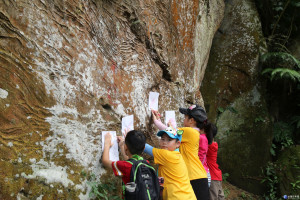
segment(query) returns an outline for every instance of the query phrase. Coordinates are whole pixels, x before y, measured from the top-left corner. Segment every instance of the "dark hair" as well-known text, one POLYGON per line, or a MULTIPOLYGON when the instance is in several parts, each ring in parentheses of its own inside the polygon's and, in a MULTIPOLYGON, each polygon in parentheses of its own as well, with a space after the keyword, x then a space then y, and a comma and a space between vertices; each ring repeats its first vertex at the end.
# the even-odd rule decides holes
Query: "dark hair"
POLYGON ((188 115, 189 118, 193 118, 196 122, 197 129, 198 127, 200 130, 204 130, 205 133, 208 141, 208 144, 211 144, 213 140, 214 136, 214 134, 213 136, 214 132, 215 129, 213 129, 217 127, 208 120, 206 120, 203 122, 200 121, 191 116, 188 115))
POLYGON ((213 138, 217 135, 218 131, 218 129, 215 124, 212 124, 211 129, 212 127, 213 137, 213 138))
POLYGON ((125 143, 129 151, 132 155, 136 154, 140 155, 143 151, 145 147, 146 139, 145 135, 140 131, 134 130, 132 130, 128 132, 125 139, 125 143))

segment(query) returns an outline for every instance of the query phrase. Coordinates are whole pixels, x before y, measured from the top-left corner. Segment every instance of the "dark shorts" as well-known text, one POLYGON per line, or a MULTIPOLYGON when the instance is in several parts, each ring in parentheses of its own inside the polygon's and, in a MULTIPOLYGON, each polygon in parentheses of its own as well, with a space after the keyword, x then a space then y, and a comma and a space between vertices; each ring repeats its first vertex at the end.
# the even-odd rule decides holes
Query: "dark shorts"
POLYGON ((206 178, 201 178, 203 179, 199 179, 191 180, 190 182, 194 191, 195 195, 197 199, 198 200, 209 200, 209 194, 208 179, 206 178))

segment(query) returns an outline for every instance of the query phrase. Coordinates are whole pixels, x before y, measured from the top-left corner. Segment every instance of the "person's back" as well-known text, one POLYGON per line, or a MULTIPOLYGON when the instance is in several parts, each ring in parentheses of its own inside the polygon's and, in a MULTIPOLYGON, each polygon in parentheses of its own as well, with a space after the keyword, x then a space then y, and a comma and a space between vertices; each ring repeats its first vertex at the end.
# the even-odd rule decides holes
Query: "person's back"
POLYGON ((124 183, 123 186, 123 192, 125 189, 125 199, 128 200, 137 200, 141 199, 150 200, 158 200, 160 196, 160 187, 158 178, 155 170, 146 160, 139 156, 135 155, 130 159, 126 161, 132 164, 130 175, 130 182, 125 185, 124 183))
MULTIPOLYGON (((182 140, 179 149, 188 168, 189 179, 197 199, 202 199, 204 200, 209 199, 209 193, 207 173, 203 166, 203 165, 199 159, 198 154, 199 148, 200 130, 196 126, 196 118, 202 117, 203 114, 205 118, 207 113, 199 113, 199 106, 193 106, 187 109, 183 108, 178 109, 181 113, 185 114, 185 118, 183 123, 184 127, 178 129, 183 131, 182 140)), ((152 111, 153 120, 155 125, 161 130, 165 129, 166 125, 162 124, 159 118, 160 114, 156 111, 152 111)), ((200 111, 204 111, 202 108, 200 111)))
POLYGON ((134 130, 128 132, 125 139, 121 136, 118 137, 118 141, 122 155, 126 161, 114 161, 109 160, 109 149, 111 145, 111 138, 110 134, 106 134, 102 161, 103 165, 108 168, 112 168, 115 175, 121 177, 124 184, 125 195, 126 199, 140 199, 141 192, 139 191, 144 191, 145 197, 141 199, 147 199, 155 200, 159 198, 159 186, 157 177, 153 168, 140 156, 143 151, 145 147, 146 138, 142 132, 134 130), (134 188, 135 190, 132 192, 129 190, 134 188), (147 175, 143 177, 139 177, 139 176, 147 175), (144 184, 148 184, 147 186, 144 184))
POLYGON ((205 133, 201 132, 203 133, 200 133, 199 147, 198 156, 200 160, 203 165, 203 166, 206 171, 206 173, 209 173, 209 169, 207 165, 207 160, 206 156, 207 157, 208 148, 209 144, 208 146, 208 141, 205 133))
POLYGON ((158 171, 159 176, 164 178, 164 182, 163 199, 178 200, 186 199, 191 200, 195 200, 196 198, 189 179, 187 167, 180 152, 174 150, 179 147, 180 143, 179 136, 175 132, 170 130, 169 128, 164 131, 159 131, 156 135, 161 136, 160 145, 161 149, 154 148, 146 144, 145 152, 154 157, 154 163, 159 164, 158 171))
MULTIPOLYGON (((219 168, 217 161, 218 143, 213 141, 208 147, 207 158, 207 164, 209 168, 211 176, 211 184, 209 189, 210 199, 211 200, 221 200, 225 199, 224 193, 222 187, 222 172, 219 168)), ((214 125, 212 125, 213 138, 216 136, 217 132, 217 127, 214 125)))
POLYGON ((177 128, 184 131, 182 138, 181 146, 180 144, 179 150, 182 155, 185 162, 187 166, 189 166, 188 170, 189 172, 189 176, 190 180, 200 179, 203 178, 207 178, 207 173, 199 159, 198 155, 199 145, 199 138, 200 134, 196 129, 189 127, 188 127, 177 128))
POLYGON ((207 164, 209 168, 211 176, 211 179, 214 180, 222 181, 222 172, 219 168, 218 164, 217 163, 217 158, 218 146, 217 142, 213 142, 210 146, 209 144, 207 155, 207 164))
POLYGON ((175 151, 171 151, 162 149, 157 149, 153 149, 154 162, 159 165, 158 172, 159 176, 164 177, 164 184, 163 199, 196 199, 189 180, 187 168, 183 159, 180 153, 175 151))

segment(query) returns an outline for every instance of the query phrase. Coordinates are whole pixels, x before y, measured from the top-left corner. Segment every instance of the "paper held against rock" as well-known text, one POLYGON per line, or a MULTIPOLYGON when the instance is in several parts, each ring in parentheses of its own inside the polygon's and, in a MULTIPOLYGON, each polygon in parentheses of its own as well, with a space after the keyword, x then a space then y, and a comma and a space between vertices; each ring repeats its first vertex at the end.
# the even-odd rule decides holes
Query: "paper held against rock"
POLYGON ((113 145, 112 146, 110 149, 109 154, 109 159, 112 161, 118 161, 119 159, 118 144, 117 142, 116 131, 102 131, 102 153, 104 149, 105 135, 108 133, 110 133, 112 137, 111 141, 113 145))
POLYGON ((152 109, 157 111, 158 109, 158 101, 159 93, 155 92, 150 92, 149 97, 149 107, 150 111, 152 109))
POLYGON ((134 116, 132 115, 128 115, 130 116, 127 116, 123 118, 122 119, 122 132, 123 136, 126 130, 127 132, 131 130, 134 130, 134 116))
POLYGON ((170 120, 173 126, 175 126, 174 128, 178 127, 177 126, 175 115, 175 111, 165 111, 165 123, 167 126, 170 120))

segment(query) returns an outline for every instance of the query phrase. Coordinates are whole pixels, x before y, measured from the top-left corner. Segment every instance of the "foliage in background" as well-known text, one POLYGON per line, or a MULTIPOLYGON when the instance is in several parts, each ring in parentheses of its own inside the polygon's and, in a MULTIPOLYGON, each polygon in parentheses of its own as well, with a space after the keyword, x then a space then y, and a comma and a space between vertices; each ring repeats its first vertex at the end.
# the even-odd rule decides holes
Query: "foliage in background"
POLYGON ((222 113, 226 111, 227 110, 228 110, 233 113, 235 114, 239 113, 238 112, 235 108, 231 106, 227 106, 226 108, 220 107, 217 108, 217 121, 218 119, 222 113))
POLYGON ((223 182, 227 182, 227 178, 229 177, 229 173, 222 173, 222 180, 223 182))
POLYGON ((276 63, 274 67, 272 68, 267 68, 263 70, 262 74, 270 74, 270 80, 277 79, 289 79, 296 82, 300 83, 300 61, 298 60, 292 55, 288 53, 282 52, 271 52, 265 54, 261 56, 261 62, 264 64, 271 60, 272 63, 276 63))
POLYGON ((270 52, 286 52, 287 46, 292 42, 294 38, 298 36, 299 31, 300 27, 300 14, 299 10, 300 6, 300 1, 298 0, 255 0, 256 5, 261 18, 262 26, 264 34, 268 42, 270 52))
MULTIPOLYGON (((299 39, 300 31, 300 0, 255 0, 262 23, 263 32, 267 42, 268 48, 268 52, 260 57, 263 77, 267 77, 267 84, 268 106, 274 122, 273 129, 273 143, 270 152, 273 157, 273 162, 269 162, 263 171, 264 175, 263 183, 267 185, 268 189, 264 199, 279 199, 281 195, 278 190, 279 189, 278 176, 280 169, 275 163, 279 152, 283 151, 293 145, 299 145, 300 121, 299 111, 300 107, 298 102, 300 102, 300 59, 289 50, 290 46, 295 44, 295 39, 299 39)), ((296 189, 300 185, 298 181, 291 183, 292 187, 296 189)))
POLYGON ((279 199, 276 197, 280 196, 277 191, 278 191, 278 187, 279 179, 277 175, 277 165, 271 162, 270 161, 263 171, 263 173, 265 176, 261 183, 263 183, 267 184, 268 190, 268 191, 264 196, 265 199, 268 200, 279 199))
POLYGON ((89 193, 89 198, 100 200, 119 200, 123 199, 118 195, 118 188, 117 188, 119 184, 117 182, 118 179, 114 179, 112 180, 108 183, 102 183, 96 180, 95 174, 89 175, 87 175, 87 173, 83 171, 82 170, 81 174, 83 177, 87 177, 88 181, 87 183, 91 188, 91 189, 89 193))
POLYGON ((289 124, 284 122, 278 122, 274 124, 274 128, 273 132, 274 136, 274 141, 277 145, 277 147, 279 146, 281 150, 290 146, 293 144, 292 135, 294 127, 289 124))
POLYGON ((116 186, 112 183, 100 183, 95 181, 92 181, 88 182, 88 185, 91 186, 91 190, 89 194, 90 199, 91 198, 95 198, 101 200, 121 200, 121 198, 119 196, 115 195, 113 195, 117 190, 116 186))

